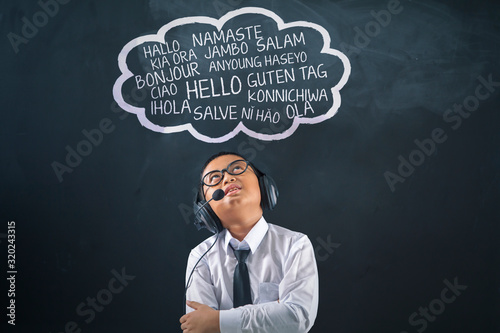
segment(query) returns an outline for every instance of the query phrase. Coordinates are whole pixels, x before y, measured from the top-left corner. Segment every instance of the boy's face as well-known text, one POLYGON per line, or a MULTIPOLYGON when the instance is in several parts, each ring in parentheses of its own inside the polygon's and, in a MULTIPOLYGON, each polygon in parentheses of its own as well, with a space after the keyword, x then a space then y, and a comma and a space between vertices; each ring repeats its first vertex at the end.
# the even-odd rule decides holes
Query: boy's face
MULTIPOLYGON (((254 215, 257 209, 262 214, 260 189, 257 177, 250 165, 245 172, 239 175, 231 175, 225 171, 221 182, 214 186, 210 186, 203 185, 203 190, 206 200, 212 199, 214 191, 220 189, 224 190, 225 194, 224 198, 218 201, 213 200, 209 204, 222 222, 227 221, 238 214, 250 214, 254 215)), ((236 155, 223 155, 215 159, 209 163, 203 172, 205 176, 209 171, 226 169, 229 164, 236 160, 241 160, 242 158, 236 155)))

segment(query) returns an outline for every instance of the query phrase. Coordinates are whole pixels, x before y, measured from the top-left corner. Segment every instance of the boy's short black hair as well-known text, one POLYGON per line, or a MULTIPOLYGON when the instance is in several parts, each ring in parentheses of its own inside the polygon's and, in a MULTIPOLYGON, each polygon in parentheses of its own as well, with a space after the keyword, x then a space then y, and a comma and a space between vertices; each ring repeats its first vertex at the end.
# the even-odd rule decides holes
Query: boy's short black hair
POLYGON ((245 160, 247 160, 245 157, 238 153, 232 152, 222 151, 220 152, 215 154, 208 158, 201 169, 200 176, 200 180, 204 176, 203 173, 208 164, 217 158, 221 156, 230 155, 235 155, 240 157, 245 160))

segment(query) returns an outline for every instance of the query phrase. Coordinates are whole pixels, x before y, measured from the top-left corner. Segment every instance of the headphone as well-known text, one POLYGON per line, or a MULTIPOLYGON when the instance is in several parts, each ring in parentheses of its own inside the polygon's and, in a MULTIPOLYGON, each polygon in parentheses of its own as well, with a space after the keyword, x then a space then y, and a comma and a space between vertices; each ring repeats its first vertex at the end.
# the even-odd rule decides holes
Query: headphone
MULTIPOLYGON (((203 185, 200 181, 200 185, 198 191, 195 196, 193 205, 194 213, 195 211, 194 223, 198 230, 205 228, 214 234, 221 232, 224 228, 219 218, 207 202, 203 193, 203 185)), ((258 170, 252 163, 248 162, 258 179, 261 196, 261 206, 263 209, 273 210, 276 206, 279 194, 275 181, 270 177, 258 170)))

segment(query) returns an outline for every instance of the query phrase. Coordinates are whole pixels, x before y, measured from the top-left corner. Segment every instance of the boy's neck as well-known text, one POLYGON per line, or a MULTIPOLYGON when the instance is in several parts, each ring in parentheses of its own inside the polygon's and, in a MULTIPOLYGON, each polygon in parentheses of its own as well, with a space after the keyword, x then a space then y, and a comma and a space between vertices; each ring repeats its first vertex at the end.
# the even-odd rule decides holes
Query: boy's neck
POLYGON ((232 236, 234 238, 241 242, 246 236, 254 226, 255 226, 262 216, 261 214, 260 216, 249 219, 245 221, 234 222, 229 225, 226 227, 232 236))

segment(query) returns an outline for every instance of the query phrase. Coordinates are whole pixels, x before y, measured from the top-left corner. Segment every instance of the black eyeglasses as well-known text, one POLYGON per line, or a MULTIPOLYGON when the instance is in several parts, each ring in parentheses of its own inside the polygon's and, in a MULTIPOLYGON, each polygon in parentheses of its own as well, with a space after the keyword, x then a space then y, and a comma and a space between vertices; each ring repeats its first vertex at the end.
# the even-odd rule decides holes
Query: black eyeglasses
POLYGON ((247 170, 249 163, 245 160, 235 160, 228 165, 226 169, 218 170, 214 170, 209 172, 203 176, 202 180, 202 184, 208 186, 213 186, 218 185, 222 181, 223 177, 223 173, 226 172, 231 175, 239 175, 243 173, 247 170))

